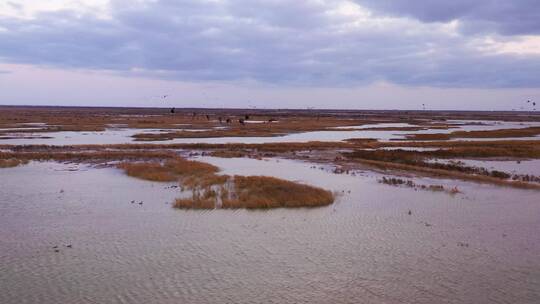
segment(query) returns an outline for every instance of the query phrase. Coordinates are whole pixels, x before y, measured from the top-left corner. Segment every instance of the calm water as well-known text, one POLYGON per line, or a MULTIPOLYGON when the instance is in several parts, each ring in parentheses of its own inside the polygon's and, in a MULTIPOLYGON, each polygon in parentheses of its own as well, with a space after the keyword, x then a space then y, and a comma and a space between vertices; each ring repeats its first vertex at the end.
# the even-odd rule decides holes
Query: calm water
POLYGON ((458 161, 463 163, 468 166, 479 167, 487 169, 491 171, 494 170, 501 171, 513 174, 532 175, 540 176, 540 159, 524 160, 500 160, 478 159, 434 159, 435 162, 447 163, 451 161, 458 161))
MULTIPOLYGON (((464 124, 448 130, 433 129, 414 131, 362 130, 368 128, 401 127, 409 127, 414 125, 399 123, 372 124, 361 126, 345 127, 354 130, 340 131, 333 129, 322 131, 317 131, 287 134, 283 136, 267 137, 230 137, 208 138, 179 138, 163 141, 154 141, 136 142, 132 136, 138 133, 159 133, 176 131, 180 129, 139 129, 113 128, 98 132, 73 132, 21 133, 7 133, 8 136, 21 137, 0 140, 0 144, 25 145, 31 144, 60 145, 105 144, 150 143, 163 143, 167 144, 178 143, 212 143, 216 144, 227 143, 246 143, 250 144, 267 143, 323 141, 341 141, 352 138, 372 138, 382 140, 389 140, 404 139, 406 134, 427 133, 448 133, 459 130, 471 131, 492 130, 511 128, 523 128, 531 126, 539 126, 539 123, 531 122, 492 122, 480 121, 481 125, 467 125, 465 124, 479 121, 449 121, 455 124, 464 124), (40 137, 43 136, 51 138, 24 138, 27 137, 40 137)), ((503 138, 506 139, 533 140, 540 140, 540 137, 528 137, 524 138, 503 138)), ((451 139, 454 140, 494 140, 491 138, 475 139, 470 138, 466 139, 451 139)), ((185 131, 205 131, 206 129, 191 130, 186 128, 185 131)))
POLYGON ((0 170, 0 281, 2 285, 0 303, 343 303, 538 303, 540 299, 540 197, 538 192, 451 181, 422 179, 417 182, 456 185, 464 192, 456 196, 387 186, 377 183, 378 174, 362 172, 355 176, 333 174, 312 164, 282 160, 266 160, 203 158, 223 168, 226 174, 267 174, 320 186, 340 192, 338 200, 333 206, 314 209, 280 209, 268 211, 223 210, 205 211, 173 210, 169 203, 181 193, 168 184, 147 182, 127 177, 115 169, 99 169, 55 163, 32 163, 27 166, 0 170))

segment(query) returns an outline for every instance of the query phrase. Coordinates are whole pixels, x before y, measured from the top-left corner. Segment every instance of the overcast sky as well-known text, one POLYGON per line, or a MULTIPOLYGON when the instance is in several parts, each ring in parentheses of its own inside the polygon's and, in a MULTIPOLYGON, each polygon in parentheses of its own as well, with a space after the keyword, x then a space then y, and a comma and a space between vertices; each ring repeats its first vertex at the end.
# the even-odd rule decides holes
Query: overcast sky
POLYGON ((464 0, 446 1, 424 0, 314 0, 310 1, 270 0, 93 0, 26 0, 0 0, 0 104, 100 105, 123 106, 170 106, 298 108, 421 109, 423 104, 429 109, 476 109, 493 110, 528 109, 526 99, 540 101, 540 3, 536 0, 464 0))

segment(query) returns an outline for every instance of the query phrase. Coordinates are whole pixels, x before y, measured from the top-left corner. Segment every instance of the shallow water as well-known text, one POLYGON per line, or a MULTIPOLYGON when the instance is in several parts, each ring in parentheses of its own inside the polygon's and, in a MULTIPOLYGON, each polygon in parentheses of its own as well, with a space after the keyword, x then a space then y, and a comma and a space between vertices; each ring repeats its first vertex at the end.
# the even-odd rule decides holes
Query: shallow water
POLYGON ((530 160, 496 160, 474 159, 454 159, 450 160, 442 159, 437 159, 433 161, 446 163, 450 161, 458 161, 463 163, 468 166, 479 167, 487 169, 491 171, 495 170, 500 171, 506 172, 512 174, 533 175, 540 176, 540 160, 536 159, 530 160))
MULTIPOLYGON (((413 132, 404 132, 410 134, 437 134, 435 133, 446 134, 451 133, 455 131, 490 131, 506 129, 516 129, 540 126, 540 123, 536 122, 523 122, 501 121, 488 121, 456 120, 451 120, 446 123, 453 124, 452 128, 446 129, 431 129, 413 132)), ((450 140, 495 140, 492 138, 456 138, 450 140)), ((511 139, 520 139, 518 138, 508 138, 511 139)), ((540 137, 536 137, 535 139, 540 139, 540 137)))
MULTIPOLYGON (((372 138, 384 141, 390 140, 403 139, 406 134, 425 133, 447 133, 459 130, 471 131, 478 130, 490 130, 536 126, 540 124, 532 122, 528 123, 516 122, 489 122, 492 124, 472 125, 462 125, 457 128, 444 130, 438 129, 432 129, 416 131, 395 131, 373 130, 364 130, 360 128, 412 126, 408 124, 397 123, 377 124, 359 126, 358 130, 343 131, 331 130, 295 133, 272 137, 230 137, 208 138, 180 138, 163 141, 152 141, 136 142, 131 136, 138 133, 159 133, 182 130, 180 129, 119 129, 113 128, 98 132, 58 132, 36 133, 24 133, 24 136, 48 136, 53 138, 17 138, 0 140, 0 144, 25 145, 33 144, 56 145, 106 144, 149 143, 163 143, 167 144, 180 143, 210 143, 214 144, 231 143, 245 143, 249 144, 291 142, 328 141, 341 141, 352 138, 372 138)), ((525 138, 504 138, 495 140, 517 139, 526 140, 540 140, 540 137, 527 137, 525 138)), ((452 139, 455 140, 494 140, 493 138, 469 139, 452 139)), ((206 131, 206 129, 199 129, 194 131, 206 131)), ((459 121, 462 123, 474 121, 459 121)))
MULTIPOLYGON (((365 172, 355 176, 332 174, 327 167, 287 160, 226 159, 206 157, 202 160, 221 166, 226 174, 268 174, 321 186, 341 193, 334 206, 312 209, 280 209, 268 211, 223 210, 205 211, 173 210, 168 203, 180 195, 177 189, 165 188, 171 184, 154 183, 126 177, 117 169, 96 169, 79 166, 48 163, 32 163, 27 166, 0 170, 0 280, 2 284, 1 303, 337 303, 537 303, 540 298, 540 231, 538 192, 451 181, 443 181, 464 191, 457 196, 393 187, 377 183, 378 174, 365 172), (59 252, 54 252, 54 245, 59 245, 59 252)), ((442 181, 420 180, 427 183, 442 181)))
POLYGON ((417 127, 418 125, 411 124, 407 123, 379 123, 377 124, 368 124, 356 126, 342 126, 331 128, 334 129, 355 129, 359 130, 373 128, 394 128, 413 127, 417 127))

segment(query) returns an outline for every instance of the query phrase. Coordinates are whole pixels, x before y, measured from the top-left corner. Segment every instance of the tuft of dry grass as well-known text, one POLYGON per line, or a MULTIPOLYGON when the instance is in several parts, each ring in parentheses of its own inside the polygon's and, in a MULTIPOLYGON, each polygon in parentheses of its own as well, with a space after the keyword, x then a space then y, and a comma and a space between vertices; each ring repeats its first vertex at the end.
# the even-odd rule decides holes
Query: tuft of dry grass
POLYGON ((173 205, 174 208, 185 209, 213 209, 216 207, 215 202, 216 201, 212 199, 194 198, 188 199, 190 198, 186 199, 176 199, 174 204, 173 205))
POLYGON ((334 197, 331 192, 320 188, 266 176, 234 176, 235 198, 231 199, 227 199, 223 201, 222 208, 244 208, 251 209, 289 207, 315 207, 328 205, 334 203, 334 197))
POLYGON ((224 176, 227 180, 218 187, 211 187, 213 186, 190 188, 192 192, 192 197, 185 199, 177 199, 172 207, 186 209, 212 209, 216 208, 233 209, 258 209, 279 208, 284 207, 289 208, 325 206, 334 203, 334 195, 329 191, 319 188, 311 186, 267 176, 235 176, 232 178, 228 176, 224 176), (225 182, 230 182, 229 187, 225 187, 225 182))
POLYGON ((201 162, 188 160, 178 157, 162 162, 145 162, 133 163, 125 162, 118 164, 118 168, 122 169, 130 176, 152 181, 161 181, 159 182, 173 181, 181 179, 193 179, 191 183, 195 184, 195 179, 200 179, 207 184, 214 182, 220 179, 213 175, 218 171, 218 168, 210 164, 201 162))
POLYGON ((178 177, 175 175, 167 168, 160 163, 156 162, 129 163, 125 162, 118 165, 118 169, 119 168, 123 169, 128 176, 130 176, 150 181, 167 182, 178 180, 178 177))
POLYGON ((0 168, 9 168, 16 167, 20 165, 26 164, 29 162, 26 160, 22 160, 14 158, 9 158, 11 159, 0 159, 0 168))
POLYGON ((164 165, 166 167, 174 173, 180 176, 186 176, 199 175, 212 174, 217 172, 220 170, 215 166, 207 163, 196 161, 183 159, 183 158, 178 157, 174 159, 166 161, 164 165))
POLYGON ((225 184, 228 180, 230 176, 224 175, 219 175, 212 173, 211 174, 207 174, 193 175, 186 177, 181 180, 182 186, 188 189, 208 189, 215 185, 221 185, 225 184))

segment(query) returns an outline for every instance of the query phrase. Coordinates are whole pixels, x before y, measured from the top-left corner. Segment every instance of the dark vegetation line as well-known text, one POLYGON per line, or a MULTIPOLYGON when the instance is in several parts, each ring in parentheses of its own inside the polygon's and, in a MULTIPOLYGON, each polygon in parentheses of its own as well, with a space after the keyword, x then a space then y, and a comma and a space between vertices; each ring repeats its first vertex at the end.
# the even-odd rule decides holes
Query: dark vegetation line
POLYGON ((446 134, 442 133, 424 134, 410 134, 406 135, 406 140, 448 140, 458 138, 499 138, 532 137, 540 135, 540 127, 528 127, 526 128, 507 129, 497 130, 471 131, 456 131, 446 134))

